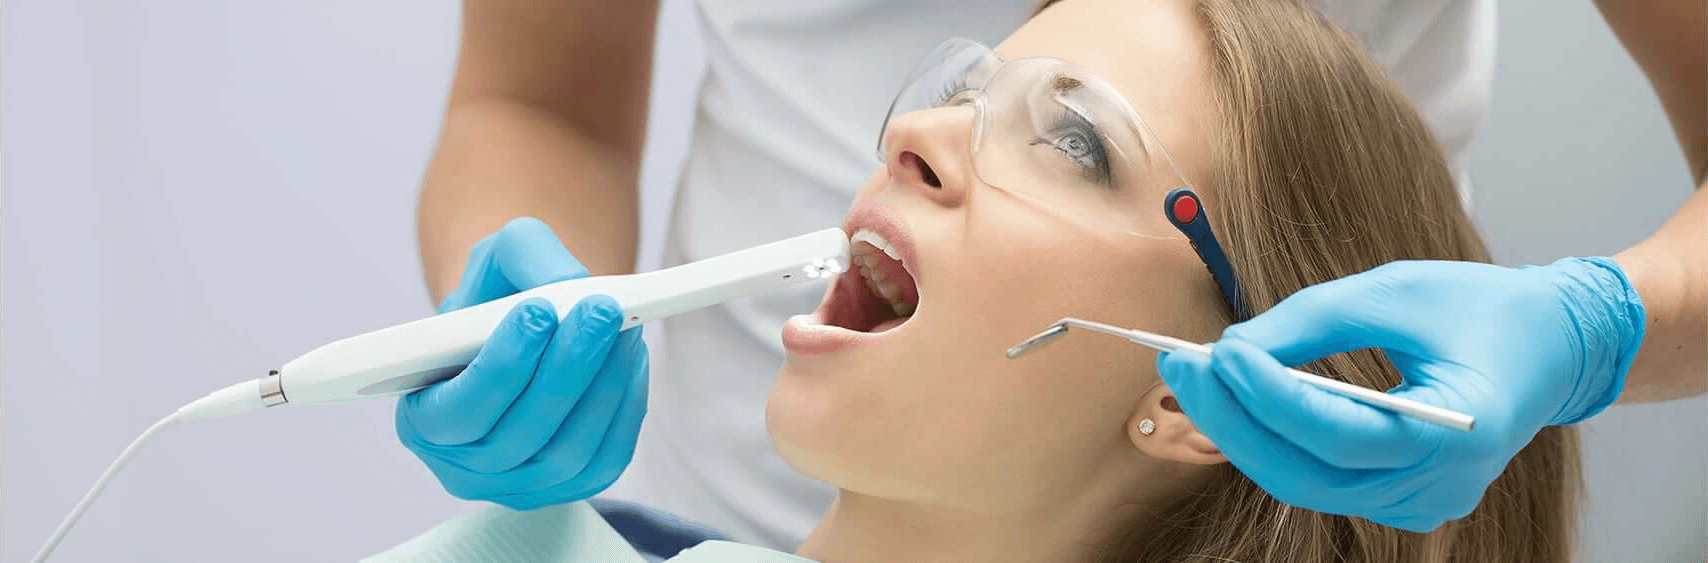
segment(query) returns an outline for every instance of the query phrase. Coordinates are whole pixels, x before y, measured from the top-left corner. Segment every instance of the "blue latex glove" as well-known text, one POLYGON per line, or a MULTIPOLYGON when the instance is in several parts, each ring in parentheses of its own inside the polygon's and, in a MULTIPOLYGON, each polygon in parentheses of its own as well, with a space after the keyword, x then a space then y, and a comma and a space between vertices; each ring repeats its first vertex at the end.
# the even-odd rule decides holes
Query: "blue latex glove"
POLYGON ((1163 354, 1157 368, 1194 424, 1246 475, 1282 503, 1328 513, 1362 517, 1397 528, 1424 533, 1470 513, 1513 456, 1544 426, 1576 423, 1599 412, 1615 401, 1643 335, 1645 314, 1639 298, 1620 268, 1608 258, 1567 258, 1543 267, 1508 268, 1467 262, 1395 262, 1364 273, 1306 288, 1252 319, 1228 328, 1209 356, 1187 352, 1163 354), (1283 364, 1297 366, 1331 354, 1368 347, 1382 348, 1404 377, 1404 383, 1388 392, 1474 415, 1474 431, 1460 432, 1387 412, 1298 381, 1284 372, 1283 364))
MULTIPOLYGON (((469 366, 456 377, 405 396, 396 404, 396 430, 403 444, 426 464, 449 493, 462 499, 491 501, 520 511, 589 498, 614 482, 631 460, 646 406, 648 379, 647 351, 639 327, 619 333, 623 314, 617 303, 607 296, 592 296, 575 305, 562 322, 549 301, 529 298, 514 306, 469 366)), ((556 281, 587 276, 588 272, 564 247, 548 226, 532 218, 517 219, 475 245, 457 290, 445 299, 440 312, 455 310, 556 281)))

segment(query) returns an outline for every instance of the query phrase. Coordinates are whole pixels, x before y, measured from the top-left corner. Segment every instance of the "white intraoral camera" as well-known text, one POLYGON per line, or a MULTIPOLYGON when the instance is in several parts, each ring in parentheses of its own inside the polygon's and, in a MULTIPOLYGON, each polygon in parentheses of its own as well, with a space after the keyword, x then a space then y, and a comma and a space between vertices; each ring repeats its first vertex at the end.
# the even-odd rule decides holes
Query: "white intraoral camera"
POLYGON ((848 267, 850 243, 842 229, 833 228, 662 270, 640 274, 589 277, 552 283, 497 300, 340 340, 307 352, 264 377, 231 385, 182 407, 144 432, 119 455, 49 538, 33 560, 43 562, 115 474, 146 440, 173 422, 239 414, 285 403, 331 403, 404 394, 455 376, 470 363, 499 323, 520 300, 537 297, 549 300, 562 315, 589 295, 610 295, 621 307, 625 316, 622 329, 746 296, 834 276, 848 267))
POLYGON ((848 262, 849 240, 842 230, 833 228, 700 261, 648 273, 580 278, 552 283, 497 300, 329 343, 286 363, 272 375, 224 389, 179 410, 185 419, 227 415, 285 403, 330 403, 404 394, 457 375, 474 357, 504 317, 522 299, 545 298, 563 315, 589 295, 610 295, 625 313, 622 329, 745 296, 833 276, 843 271, 848 262))
POLYGON ((833 276, 843 271, 848 261, 849 242, 842 230, 834 228, 662 270, 638 274, 581 278, 545 285, 505 298, 330 343, 288 362, 278 370, 279 397, 271 404, 336 402, 403 394, 457 375, 473 358, 502 319, 521 300, 536 297, 548 299, 561 314, 566 314, 576 303, 589 296, 603 294, 614 298, 626 314, 622 329, 745 296, 833 276))

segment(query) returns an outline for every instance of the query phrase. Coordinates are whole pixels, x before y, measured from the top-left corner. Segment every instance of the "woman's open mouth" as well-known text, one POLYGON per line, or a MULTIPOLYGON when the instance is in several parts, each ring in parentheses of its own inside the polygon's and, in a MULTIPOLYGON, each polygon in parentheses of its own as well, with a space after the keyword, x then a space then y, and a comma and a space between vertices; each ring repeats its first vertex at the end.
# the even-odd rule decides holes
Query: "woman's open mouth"
POLYGON ((795 317, 784 327, 784 342, 789 351, 803 353, 828 352, 893 330, 906 324, 918 309, 920 301, 911 241, 896 222, 880 210, 872 209, 852 212, 845 229, 851 231, 850 268, 835 279, 833 287, 814 314, 795 317))
POLYGON ((910 272, 904 266, 895 248, 879 235, 869 230, 860 229, 851 238, 851 260, 854 265, 837 280, 838 290, 833 292, 821 309, 823 323, 857 332, 876 333, 885 332, 906 322, 918 307, 919 299, 916 283, 910 272))

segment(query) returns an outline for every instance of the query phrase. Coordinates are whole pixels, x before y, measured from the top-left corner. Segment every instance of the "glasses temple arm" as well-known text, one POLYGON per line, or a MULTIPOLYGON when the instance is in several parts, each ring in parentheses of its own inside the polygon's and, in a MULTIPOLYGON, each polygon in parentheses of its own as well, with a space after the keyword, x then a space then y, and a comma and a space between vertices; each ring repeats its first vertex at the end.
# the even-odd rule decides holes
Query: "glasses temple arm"
POLYGON ((1243 321, 1251 317, 1244 301, 1242 292, 1234 272, 1221 246, 1215 237, 1201 199, 1190 188, 1177 188, 1164 197, 1164 213, 1171 223, 1187 237, 1192 247, 1206 266, 1234 316, 1235 322, 1243 321))

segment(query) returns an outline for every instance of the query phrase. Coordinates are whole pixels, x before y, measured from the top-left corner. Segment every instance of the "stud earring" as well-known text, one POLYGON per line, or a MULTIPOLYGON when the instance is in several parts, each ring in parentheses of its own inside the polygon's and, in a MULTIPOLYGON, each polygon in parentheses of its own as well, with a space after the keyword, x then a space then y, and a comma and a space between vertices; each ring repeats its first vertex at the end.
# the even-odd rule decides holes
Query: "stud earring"
POLYGON ((1155 423, 1147 418, 1141 420, 1138 426, 1138 429, 1141 434, 1148 436, 1152 434, 1155 430, 1155 423))

